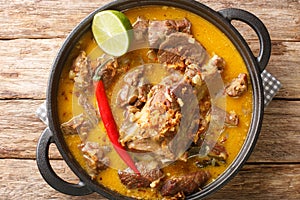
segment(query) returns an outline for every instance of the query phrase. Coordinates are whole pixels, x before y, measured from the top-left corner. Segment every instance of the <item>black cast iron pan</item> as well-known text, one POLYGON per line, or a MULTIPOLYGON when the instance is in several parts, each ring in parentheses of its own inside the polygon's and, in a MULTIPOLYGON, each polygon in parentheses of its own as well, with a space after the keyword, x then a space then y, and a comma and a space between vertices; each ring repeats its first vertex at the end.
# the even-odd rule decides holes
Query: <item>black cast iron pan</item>
POLYGON ((92 181, 89 176, 80 166, 71 155, 67 148, 60 128, 60 124, 58 119, 57 104, 58 83, 65 63, 69 54, 80 37, 90 28, 93 17, 97 12, 107 9, 122 10, 149 5, 160 5, 177 7, 194 13, 207 20, 221 30, 232 42, 235 45, 245 62, 249 73, 253 89, 253 109, 252 120, 249 132, 244 144, 240 152, 235 160, 223 174, 213 182, 205 187, 200 191, 187 197, 187 199, 198 199, 203 198, 216 191, 229 181, 239 170, 248 158, 254 147, 260 131, 263 117, 263 88, 260 74, 266 67, 270 57, 271 51, 271 43, 269 34, 263 23, 254 15, 246 11, 238 9, 230 8, 219 11, 215 11, 200 3, 192 0, 175 0, 171 1, 157 0, 117 0, 102 7, 96 10, 88 16, 70 33, 59 52, 52 67, 47 92, 47 107, 49 126, 42 134, 37 146, 37 164, 41 174, 48 184, 58 191, 67 194, 81 196, 96 192, 109 199, 130 199, 108 189, 92 181), (53 143, 56 145, 63 158, 72 170, 81 180, 78 184, 72 184, 65 181, 58 176, 53 170, 49 161, 49 146, 53 143), (259 55, 255 57, 244 39, 234 27, 231 23, 234 20, 240 21, 250 26, 256 33, 259 39, 260 47, 259 55))

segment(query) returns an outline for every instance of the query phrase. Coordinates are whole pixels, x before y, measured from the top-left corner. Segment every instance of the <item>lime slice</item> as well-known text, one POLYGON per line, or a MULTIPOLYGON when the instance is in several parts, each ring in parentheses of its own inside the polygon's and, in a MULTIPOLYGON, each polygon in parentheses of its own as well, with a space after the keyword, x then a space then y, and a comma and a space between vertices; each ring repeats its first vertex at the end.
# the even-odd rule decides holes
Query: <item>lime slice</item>
POLYGON ((104 10, 106 11, 101 11, 96 14, 93 19, 92 27, 92 31, 95 39, 100 48, 106 53, 115 57, 121 56, 127 52, 129 47, 132 36, 132 26, 128 18, 122 13, 118 11, 112 10, 104 10))

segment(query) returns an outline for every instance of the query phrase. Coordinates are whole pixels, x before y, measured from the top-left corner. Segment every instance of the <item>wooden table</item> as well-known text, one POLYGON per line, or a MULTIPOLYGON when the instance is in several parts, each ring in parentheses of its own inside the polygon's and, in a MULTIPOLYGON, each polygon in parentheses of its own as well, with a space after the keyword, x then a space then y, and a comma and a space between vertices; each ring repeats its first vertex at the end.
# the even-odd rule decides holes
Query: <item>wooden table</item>
MULTIPOLYGON (((0 121, 0 199, 82 199, 82 197, 73 197, 62 194, 51 188, 41 177, 36 166, 35 155, 37 140, 46 126, 36 117, 35 112, 39 105, 45 101, 47 82, 52 62, 65 38, 75 25, 96 8, 109 2, 109 0, 92 1, 88 0, 71 0, 67 1, 49 0, 0 0, 0 121)), ((209 197, 211 199, 300 199, 300 57, 300 0, 247 0, 243 1, 223 0, 203 0, 201 2, 216 10, 232 7, 240 8, 250 11, 260 18, 266 25, 271 35, 273 45, 272 56, 267 70, 279 79, 284 86, 266 109, 260 138, 252 155, 246 164, 235 178, 221 190, 209 197)), ((65 179, 71 182, 78 181, 61 158, 53 144, 50 151, 51 163, 58 174, 65 179)), ((257 52, 258 44, 257 37, 251 29, 240 23, 234 23, 248 41, 254 52, 257 52)), ((104 199, 96 194, 92 194, 83 199, 104 199)))

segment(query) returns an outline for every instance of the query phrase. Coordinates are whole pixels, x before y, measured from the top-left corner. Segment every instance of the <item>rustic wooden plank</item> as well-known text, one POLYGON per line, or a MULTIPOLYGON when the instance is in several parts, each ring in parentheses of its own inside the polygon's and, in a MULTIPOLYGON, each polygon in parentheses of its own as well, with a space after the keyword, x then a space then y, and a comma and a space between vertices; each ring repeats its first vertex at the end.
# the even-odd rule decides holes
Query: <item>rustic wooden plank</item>
POLYGON ((35 39, 19 39, 15 40, 8 40, 0 41, 1 47, 6 47, 0 49, 0 77, 1 81, 0 90, 0 99, 11 98, 33 98, 40 99, 45 98, 47 84, 51 67, 57 53, 62 43, 63 39, 53 39, 49 40, 35 39))
MULTIPOLYGON (((29 98, 40 99, 45 98, 47 84, 52 63, 64 39, 19 39, 15 40, 0 40, 0 46, 8 48, 0 48, 0 76, 1 80, 0 89, 0 99, 15 98, 29 98)), ((283 87, 279 92, 276 97, 281 98, 300 98, 300 84, 299 80, 300 74, 300 42, 290 42, 274 41, 273 44, 272 55, 267 70, 282 82, 283 87)), ((257 54, 258 43, 254 41, 248 41, 255 54, 257 54)))
MULTIPOLYGON (((38 199, 42 200, 47 199, 64 199, 79 200, 83 197, 74 197, 60 193, 55 190, 48 185, 41 176, 38 170, 35 160, 5 159, 0 159, 0 170, 1 174, 0 191, 1 196, 0 199, 38 199)), ((67 181, 71 183, 78 183, 78 178, 73 174, 64 161, 51 161, 54 171, 62 178, 67 181)), ((91 199, 96 199, 103 200, 100 195, 96 194, 92 194, 87 197, 91 199)))
MULTIPOLYGON (((289 165, 245 165, 239 173, 223 188, 209 197, 209 199, 292 199, 300 199, 300 194, 299 190, 300 186, 300 165, 291 164, 289 165)), ((95 193, 84 197, 74 197, 62 194, 51 188, 42 178, 36 166, 35 160, 1 159, 0 162, 1 182, 0 191, 2 199, 70 199, 75 200, 84 199, 88 200, 101 199, 106 199, 95 193)), ((69 182, 76 183, 78 180, 74 174, 70 170, 64 161, 56 160, 52 160, 51 163, 57 174, 65 180, 69 182)))
MULTIPOLYGON (((97 8, 111 1, 109 0, 94 1, 86 0, 69 0, 66 10, 66 3, 62 1, 56 0, 37 1, 31 0, 21 1, 23 0, 16 0, 12 1, 8 0, 0 0, 0 14, 2 25, 0 32, 0 38, 4 39, 19 38, 45 38, 64 37, 86 16, 97 8)), ((216 10, 233 7, 247 10, 258 16, 266 25, 271 33, 272 39, 279 40, 300 40, 300 5, 299 0, 282 0, 274 1, 270 0, 253 2, 253 0, 239 1, 234 2, 230 0, 218 1, 204 0, 200 2, 216 10)), ((238 26, 243 32, 247 33, 247 28, 244 26, 238 26)), ((253 32, 247 37, 252 38, 257 38, 253 32)))
MULTIPOLYGON (((299 111, 300 105, 300 101, 282 101, 274 100, 266 110, 266 112, 261 133, 255 149, 249 161, 252 162, 300 162, 300 156, 297 150, 300 149, 300 116, 299 111)), ((41 100, 1 100, 0 103, 0 158, 35 158, 35 151, 38 138, 46 126, 35 116, 35 112, 38 107, 43 101, 41 100)), ((50 151, 51 158, 60 159, 61 157, 54 144, 50 151)))
POLYGON ((212 195, 209 199, 288 199, 295 200, 300 198, 300 174, 299 176, 300 169, 299 165, 262 165, 245 165, 242 169, 232 181, 218 192, 212 195))
POLYGON ((95 1, 83 0, 85 1, 77 0, 72 0, 67 2, 56 0, 34 1, 36 0, 16 0, 12 1, 8 0, 1 0, 0 5, 0 9, 2 12, 0 16, 3 16, 1 20, 2 22, 2 27, 0 33, 0 38, 4 39, 21 38, 50 38, 65 37, 77 24, 98 7, 99 7, 111 1, 107 0, 95 1))
MULTIPOLYGON (((43 103, 43 100, 25 100, 21 100, 7 101, 1 100, 0 103, 0 158, 35 158, 36 147, 39 137, 43 131, 47 127, 36 116, 36 111, 39 106, 43 103)), ((58 153, 57 148, 53 145, 51 145, 50 156, 56 158, 61 158, 60 154, 58 153)))
MULTIPOLYGON (((271 0, 257 1, 250 0, 242 1, 230 1, 232 0, 216 1, 204 0, 200 2, 205 4, 216 10, 219 10, 227 8, 236 8, 243 9, 252 13, 258 17, 266 26, 271 36, 271 40, 280 40, 287 41, 292 40, 299 41, 300 37, 299 33, 300 29, 300 0, 279 0, 275 2, 271 0)), ((236 27, 246 38, 250 39, 257 38, 255 33, 248 27, 241 23, 237 23, 236 24, 234 20, 233 23, 236 27)))
MULTIPOLYGON (((266 68, 266 70, 274 76, 282 83, 282 87, 277 94, 276 97, 279 98, 300 99, 300 87, 299 83, 300 75, 300 59, 298 55, 300 55, 300 42, 290 42, 276 41, 272 41, 272 51, 271 55, 270 60, 266 68)), ((259 50, 259 45, 257 41, 250 40, 248 43, 253 52, 257 57, 259 50)))
POLYGON ((254 162, 300 162, 300 155, 298 150, 300 149, 300 114, 299 110, 300 106, 299 102, 278 101, 276 100, 271 102, 268 108, 266 108, 265 113, 262 129, 261 133, 254 151, 249 161, 254 162))

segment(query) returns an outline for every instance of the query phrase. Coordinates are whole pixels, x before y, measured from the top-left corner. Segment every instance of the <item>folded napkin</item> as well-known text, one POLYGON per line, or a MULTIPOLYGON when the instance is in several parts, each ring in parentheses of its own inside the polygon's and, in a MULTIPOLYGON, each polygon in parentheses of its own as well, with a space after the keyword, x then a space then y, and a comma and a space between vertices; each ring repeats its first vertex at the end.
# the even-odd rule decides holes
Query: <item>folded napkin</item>
POLYGON ((270 103, 273 98, 282 86, 280 82, 273 76, 268 72, 265 70, 261 73, 262 83, 263 81, 264 95, 264 103, 265 107, 270 103))
MULTIPOLYGON (((273 98, 282 86, 280 82, 273 76, 268 72, 265 69, 261 74, 264 90, 264 104, 266 108, 273 98)), ((47 111, 46 106, 46 102, 45 102, 41 105, 40 105, 36 112, 37 117, 41 120, 46 124, 48 124, 47 111)))

